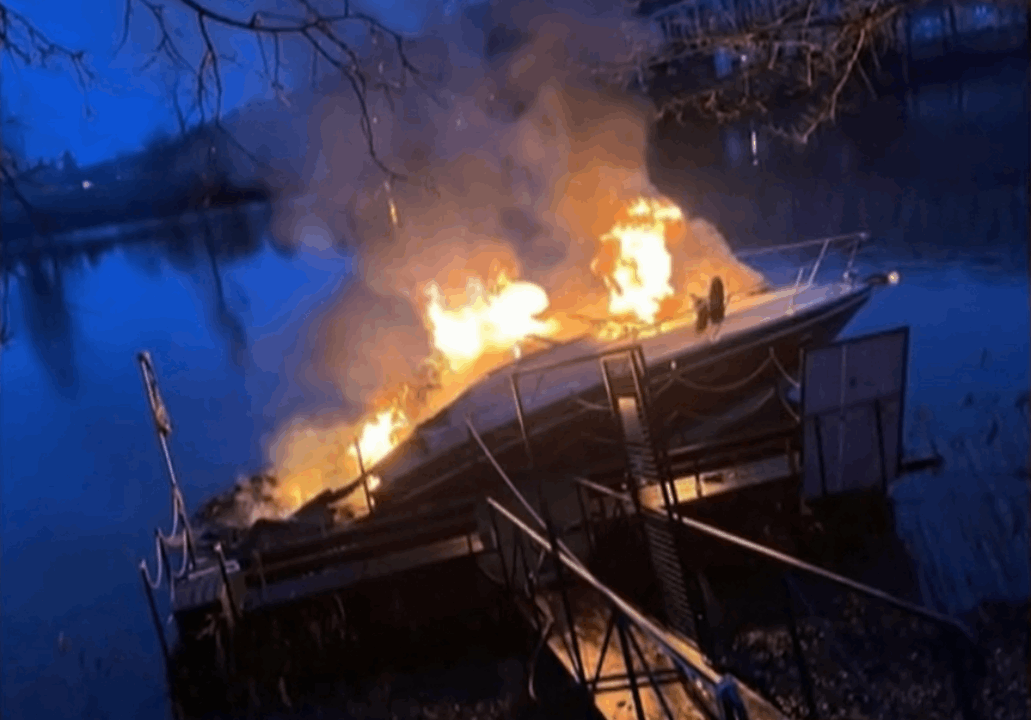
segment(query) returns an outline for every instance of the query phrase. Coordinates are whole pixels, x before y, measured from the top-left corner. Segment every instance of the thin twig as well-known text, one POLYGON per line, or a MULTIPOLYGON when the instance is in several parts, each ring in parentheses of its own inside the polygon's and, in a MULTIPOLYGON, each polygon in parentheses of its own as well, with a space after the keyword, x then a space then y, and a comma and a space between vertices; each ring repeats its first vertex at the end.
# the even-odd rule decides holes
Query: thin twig
POLYGON ((219 124, 223 110, 224 87, 222 61, 230 59, 220 51, 212 30, 213 26, 252 35, 257 43, 265 77, 277 98, 286 103, 286 89, 281 80, 281 68, 284 62, 282 42, 284 38, 295 37, 304 40, 312 53, 312 82, 316 82, 320 57, 341 74, 358 102, 359 125, 365 137, 368 154, 378 168, 392 180, 410 180, 408 176, 391 168, 377 152, 369 96, 368 74, 363 68, 363 57, 345 37, 344 28, 348 25, 360 25, 375 45, 381 37, 390 38, 403 76, 399 79, 385 78, 370 89, 381 92, 392 102, 394 96, 403 92, 408 81, 420 84, 420 73, 406 55, 404 37, 369 15, 352 10, 350 2, 343 2, 343 13, 323 14, 308 0, 296 0, 304 12, 304 17, 295 19, 258 11, 246 19, 239 19, 215 10, 196 0, 176 0, 194 15, 203 47, 200 61, 194 66, 186 60, 167 21, 163 6, 151 0, 126 0, 122 44, 127 40, 133 3, 141 3, 155 20, 159 37, 151 56, 164 56, 177 68, 188 71, 193 80, 193 106, 190 114, 197 113, 204 123, 210 107, 213 121, 219 124), (265 48, 265 40, 272 40, 272 59, 265 48))

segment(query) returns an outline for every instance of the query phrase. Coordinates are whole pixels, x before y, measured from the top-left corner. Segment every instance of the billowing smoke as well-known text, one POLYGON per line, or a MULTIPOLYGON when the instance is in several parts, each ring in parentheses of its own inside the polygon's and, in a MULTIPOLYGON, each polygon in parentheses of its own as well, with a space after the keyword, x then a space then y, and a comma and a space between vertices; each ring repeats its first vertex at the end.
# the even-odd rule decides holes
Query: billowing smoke
MULTIPOLYGON (((305 181, 285 190, 276 212, 275 231, 279 238, 313 247, 328 243, 346 246, 356 259, 357 278, 322 316, 311 318, 303 343, 314 349, 310 372, 337 385, 355 420, 405 387, 403 411, 417 423, 448 401, 449 393, 419 393, 435 386, 434 368, 425 363, 433 348, 422 315, 431 282, 453 296, 462 293, 471 277, 488 278, 502 269, 510 277, 524 278, 546 287, 565 334, 580 334, 590 327, 575 317, 603 317, 608 297, 605 285, 589 271, 601 237, 612 227, 620 210, 635 198, 658 194, 647 177, 648 103, 627 93, 613 93, 594 82, 594 69, 628 60, 658 42, 645 25, 628 17, 622 5, 567 1, 561 7, 536 0, 526 3, 481 5, 458 16, 440 17, 406 50, 410 62, 422 71, 426 89, 410 88, 392 102, 378 100, 371 106, 377 156, 409 180, 390 182, 369 156, 350 87, 324 88, 278 132, 293 132, 308 142, 303 162, 294 168, 305 181)), ((344 484, 360 472, 351 445, 355 429, 351 424, 292 418, 269 446, 269 459, 281 483, 280 503, 291 508, 324 489, 344 484)), ((691 218, 670 244, 677 268, 719 267, 731 294, 757 286, 762 278, 735 262, 715 227, 691 218)), ((397 53, 369 46, 375 66, 385 82, 401 77, 397 53)), ((701 295, 700 281, 674 277, 678 289, 701 295)))

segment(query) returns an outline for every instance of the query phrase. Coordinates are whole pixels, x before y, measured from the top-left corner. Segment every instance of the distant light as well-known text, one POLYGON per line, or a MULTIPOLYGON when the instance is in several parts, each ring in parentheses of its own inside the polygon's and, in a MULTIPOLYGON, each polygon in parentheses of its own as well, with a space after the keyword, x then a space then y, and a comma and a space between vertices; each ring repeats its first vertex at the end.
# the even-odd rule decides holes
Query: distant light
POLYGON ((85 190, 91 189, 92 185, 91 181, 87 180, 83 180, 82 183, 82 188, 85 190))
POLYGON ((367 483, 369 491, 375 490, 381 483, 381 478, 377 475, 371 474, 367 476, 367 483))
POLYGON ((897 285, 900 280, 900 274, 896 271, 891 271, 887 277, 888 283, 891 285, 897 285))

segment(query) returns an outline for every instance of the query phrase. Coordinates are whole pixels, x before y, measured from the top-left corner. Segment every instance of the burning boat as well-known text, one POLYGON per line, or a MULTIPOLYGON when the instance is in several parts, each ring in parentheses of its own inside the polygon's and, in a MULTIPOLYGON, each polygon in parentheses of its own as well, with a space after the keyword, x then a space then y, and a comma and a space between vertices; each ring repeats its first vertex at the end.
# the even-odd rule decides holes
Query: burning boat
POLYGON ((870 298, 875 286, 897 280, 894 275, 859 280, 851 270, 856 248, 865 234, 814 241, 822 252, 805 280, 801 271, 793 286, 769 288, 742 297, 724 297, 720 279, 713 278, 710 295, 692 318, 667 323, 650 336, 630 342, 584 337, 526 354, 479 379, 441 411, 416 427, 384 457, 362 471, 374 506, 384 509, 430 496, 444 487, 460 494, 481 479, 486 459, 480 441, 507 470, 536 469, 583 471, 598 457, 611 455, 617 439, 612 433, 612 376, 627 376, 629 363, 639 363, 634 374, 647 389, 652 414, 662 428, 677 428, 682 438, 700 437, 748 422, 797 373, 802 351, 832 341, 870 298), (853 250, 843 278, 832 283, 814 282, 829 245, 850 241, 853 250))

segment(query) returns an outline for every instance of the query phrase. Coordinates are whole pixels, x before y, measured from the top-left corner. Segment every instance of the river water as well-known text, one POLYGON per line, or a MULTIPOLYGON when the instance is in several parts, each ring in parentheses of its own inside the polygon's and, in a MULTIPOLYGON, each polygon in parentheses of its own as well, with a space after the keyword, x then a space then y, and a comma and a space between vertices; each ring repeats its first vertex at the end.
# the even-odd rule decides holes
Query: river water
MULTIPOLYGON (((160 717, 164 712, 161 662, 136 567, 141 557, 153 557, 153 528, 170 522, 168 487, 133 356, 138 350, 151 350, 175 430, 170 442, 189 508, 261 464, 265 437, 281 420, 337 399, 335 387, 305 372, 314 320, 347 282, 353 266, 348 258, 312 243, 288 257, 266 245, 263 250, 221 266, 227 307, 218 312, 216 285, 207 262, 181 263, 126 250, 106 255, 92 268, 63 272, 59 298, 53 284, 28 276, 14 278, 10 294, 13 340, 3 351, 0 438, 3 515, 2 595, 3 719, 160 717)), ((737 246, 802 239, 861 227, 882 241, 864 264, 901 271, 902 283, 879 294, 846 331, 853 335, 908 324, 912 330, 906 443, 919 445, 925 425, 945 437, 978 429, 992 411, 974 412, 986 402, 1009 418, 1029 383, 1027 65, 913 90, 906 98, 882 100, 858 120, 845 121, 805 152, 788 151, 758 134, 753 158, 749 128, 732 129, 653 174, 662 189, 718 223, 737 246)), ((903 513, 899 533, 917 533, 912 518, 942 513, 943 503, 992 492, 1008 499, 1026 497, 1028 484, 992 466, 975 490, 964 473, 903 481, 893 492, 903 513)), ((970 598, 928 587, 926 601, 960 613, 970 598)), ((1026 556, 1021 574, 984 592, 1006 595, 1027 593, 1026 556)), ((1011 449, 1027 426, 1005 439, 1011 449)))

